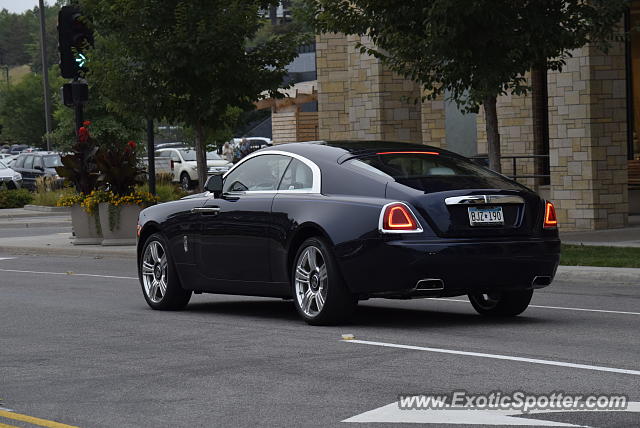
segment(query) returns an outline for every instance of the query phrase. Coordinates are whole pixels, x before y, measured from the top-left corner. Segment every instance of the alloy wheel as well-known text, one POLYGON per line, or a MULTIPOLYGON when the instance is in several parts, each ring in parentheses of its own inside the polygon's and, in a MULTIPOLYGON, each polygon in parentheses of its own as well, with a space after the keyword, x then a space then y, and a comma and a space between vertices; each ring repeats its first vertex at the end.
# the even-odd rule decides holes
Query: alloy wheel
POLYGON ((152 241, 146 248, 142 260, 142 275, 144 290, 149 300, 155 303, 159 303, 165 296, 167 289, 167 257, 165 249, 159 241, 152 241))
POLYGON ((321 250, 314 246, 308 246, 299 257, 297 262, 295 274, 295 291, 298 304, 305 315, 312 318, 317 316, 322 310, 327 298, 328 282, 327 266, 321 250))

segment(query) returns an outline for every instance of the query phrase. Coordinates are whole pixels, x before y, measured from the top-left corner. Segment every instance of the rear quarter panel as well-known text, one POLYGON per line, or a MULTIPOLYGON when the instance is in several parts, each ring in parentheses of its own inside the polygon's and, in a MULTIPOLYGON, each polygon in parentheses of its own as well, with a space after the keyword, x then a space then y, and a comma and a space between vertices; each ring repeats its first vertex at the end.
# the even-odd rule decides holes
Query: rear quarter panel
MULTIPOLYGON (((298 236, 305 235, 310 231, 316 231, 331 243, 343 277, 352 291, 357 292, 366 288, 367 283, 378 281, 380 273, 388 270, 383 263, 384 251, 381 244, 388 240, 396 240, 407 239, 405 235, 382 235, 378 230, 378 224, 382 207, 391 201, 385 198, 333 195, 292 195, 278 194, 274 200, 272 213, 274 220, 270 235, 272 275, 274 282, 289 282, 291 264, 296 248, 300 244, 298 236)), ((423 235, 428 236, 432 233, 426 228, 423 235)))

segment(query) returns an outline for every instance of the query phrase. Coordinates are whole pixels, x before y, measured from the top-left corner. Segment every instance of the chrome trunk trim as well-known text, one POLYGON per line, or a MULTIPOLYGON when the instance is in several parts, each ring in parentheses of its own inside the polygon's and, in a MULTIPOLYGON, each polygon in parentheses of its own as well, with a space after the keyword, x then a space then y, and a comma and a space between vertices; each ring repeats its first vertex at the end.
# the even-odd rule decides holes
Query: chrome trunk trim
POLYGON ((522 197, 515 195, 468 195, 466 196, 462 196, 450 197, 445 199, 445 204, 449 206, 454 205, 485 205, 489 204, 493 205, 514 204, 524 204, 525 202, 522 197))

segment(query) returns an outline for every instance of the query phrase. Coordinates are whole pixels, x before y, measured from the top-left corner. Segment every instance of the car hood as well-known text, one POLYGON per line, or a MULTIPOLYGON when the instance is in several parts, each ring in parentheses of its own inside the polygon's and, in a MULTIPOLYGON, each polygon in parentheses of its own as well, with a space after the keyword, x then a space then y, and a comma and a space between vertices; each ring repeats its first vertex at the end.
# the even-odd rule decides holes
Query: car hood
POLYGON ((16 173, 17 172, 12 169, 8 168, 0 168, 0 177, 10 177, 12 178, 16 173))
MULTIPOLYGON (((208 160, 207 162, 207 166, 210 167, 218 167, 227 166, 231 167, 232 165, 233 164, 225 160, 208 160)), ((197 163, 196 161, 186 161, 184 162, 190 166, 196 167, 197 163)))

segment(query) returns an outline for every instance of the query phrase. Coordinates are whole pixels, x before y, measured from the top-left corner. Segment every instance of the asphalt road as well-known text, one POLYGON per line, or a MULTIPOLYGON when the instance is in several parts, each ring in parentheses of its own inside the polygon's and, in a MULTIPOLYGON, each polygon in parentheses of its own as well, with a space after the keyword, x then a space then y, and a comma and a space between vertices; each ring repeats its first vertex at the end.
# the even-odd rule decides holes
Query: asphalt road
MULTIPOLYGON (((571 392, 627 395, 631 401, 640 401, 640 289, 625 284, 558 282, 534 295, 533 306, 523 316, 509 320, 490 320, 475 314, 469 303, 460 300, 362 301, 352 324, 339 327, 310 327, 299 320, 290 302, 271 299, 208 295, 194 296, 186 312, 155 312, 144 303, 132 260, 0 255, 15 258, 0 261, 0 406, 16 413, 0 412, 0 426, 31 426, 26 415, 73 426, 90 427, 114 427, 351 426, 345 420, 396 402, 400 394, 440 394, 462 389, 475 393, 522 390, 531 393, 571 392), (343 334, 353 334, 359 342, 340 340, 343 334), (409 350, 393 345, 418 347, 409 350)), ((502 425, 568 424, 603 427, 640 426, 640 412, 558 412, 515 417, 502 425)), ((394 413, 414 414, 423 422, 438 422, 430 426, 444 426, 461 418, 467 421, 481 417, 463 411, 444 421, 434 412, 398 410, 394 413)), ((501 419, 490 416, 484 423, 498 424, 501 419)), ((389 422, 357 425, 392 426, 389 422)))

